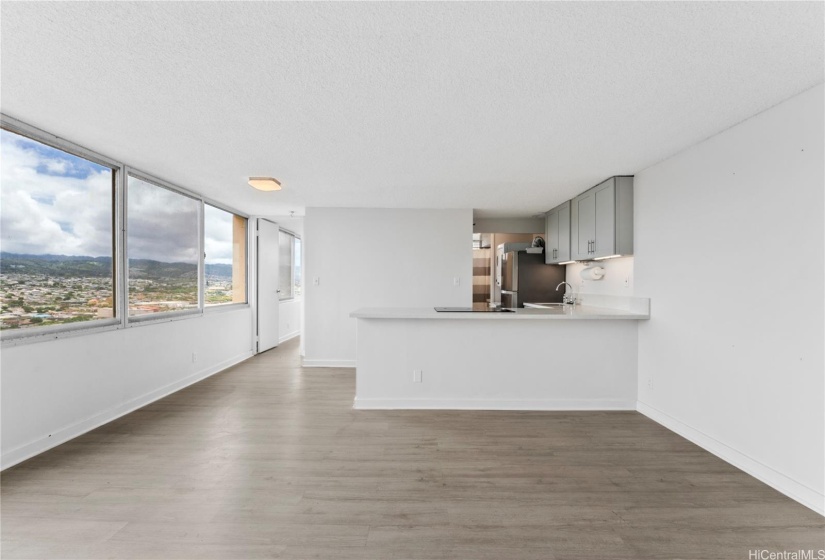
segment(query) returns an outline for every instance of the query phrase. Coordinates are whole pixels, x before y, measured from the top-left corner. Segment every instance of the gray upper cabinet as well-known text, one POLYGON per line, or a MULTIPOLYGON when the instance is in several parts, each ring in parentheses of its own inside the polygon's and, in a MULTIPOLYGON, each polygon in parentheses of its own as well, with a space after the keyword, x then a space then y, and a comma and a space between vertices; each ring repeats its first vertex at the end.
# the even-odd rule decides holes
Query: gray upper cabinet
POLYGON ((576 260, 587 260, 615 255, 633 255, 633 177, 612 177, 578 196, 571 201, 571 259, 576 260))
POLYGON ((592 244, 595 237, 595 192, 591 189, 574 198, 571 203, 571 236, 572 258, 575 260, 586 260, 592 258, 592 244))
POLYGON ((561 205, 546 213, 545 257, 546 264, 553 264, 570 260, 570 211, 571 205, 569 200, 561 205))

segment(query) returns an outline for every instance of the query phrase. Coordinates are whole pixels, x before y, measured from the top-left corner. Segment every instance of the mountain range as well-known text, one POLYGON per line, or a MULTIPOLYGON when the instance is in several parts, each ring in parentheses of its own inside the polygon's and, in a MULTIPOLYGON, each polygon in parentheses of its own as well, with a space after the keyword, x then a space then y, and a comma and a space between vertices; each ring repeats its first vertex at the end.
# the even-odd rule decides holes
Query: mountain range
MULTIPOLYGON (((19 273, 68 278, 73 277, 109 277, 112 273, 112 257, 75 256, 46 254, 46 255, 19 254, 0 251, 0 274, 19 273)), ((197 277, 197 266, 190 263, 175 262, 171 263, 148 259, 129 259, 129 278, 153 279, 170 278, 188 279, 197 277)), ((206 276, 231 279, 232 275, 232 266, 228 264, 205 264, 206 276)))

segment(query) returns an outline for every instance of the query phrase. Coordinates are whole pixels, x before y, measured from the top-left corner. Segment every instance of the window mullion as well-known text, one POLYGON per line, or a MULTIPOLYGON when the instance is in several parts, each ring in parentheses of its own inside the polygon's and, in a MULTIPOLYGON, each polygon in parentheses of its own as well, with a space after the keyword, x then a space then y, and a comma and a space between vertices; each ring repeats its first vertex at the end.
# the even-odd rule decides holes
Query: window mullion
POLYGON ((114 196, 116 201, 115 210, 115 245, 114 249, 115 285, 116 298, 113 302, 121 327, 126 327, 128 316, 128 270, 126 242, 126 188, 127 166, 119 166, 117 173, 114 196))
POLYGON ((203 201, 201 200, 199 205, 198 220, 198 228, 199 232, 198 239, 198 253, 199 257, 198 264, 198 310, 203 313, 205 305, 206 276, 205 267, 205 210, 203 201))

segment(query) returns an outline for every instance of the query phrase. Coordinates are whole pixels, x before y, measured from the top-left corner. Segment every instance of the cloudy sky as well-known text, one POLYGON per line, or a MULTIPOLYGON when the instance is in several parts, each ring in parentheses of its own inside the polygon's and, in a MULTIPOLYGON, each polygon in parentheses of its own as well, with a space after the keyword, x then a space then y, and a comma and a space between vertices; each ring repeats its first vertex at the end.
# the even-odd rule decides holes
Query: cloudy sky
POLYGON ((0 215, 0 247, 4 251, 18 253, 111 256, 111 243, 112 171, 106 168, 27 139, 2 129, 0 133, 0 188, 2 192, 0 215))
POLYGON ((199 202, 193 199, 129 176, 127 203, 127 248, 130 258, 149 259, 166 262, 175 262, 198 263, 198 222, 199 202))
POLYGON ((205 204, 205 262, 208 264, 232 264, 233 252, 233 214, 213 207, 205 204))
MULTIPOLYGON (((112 252, 112 170, 28 139, 3 129, 0 134, 0 250, 16 253, 97 256, 110 256, 112 252)), ((197 216, 200 202, 130 177, 128 188, 128 248, 130 258, 145 258, 168 262, 197 262, 197 216)), ((232 263, 232 215, 207 206, 205 222, 207 263, 232 263)))

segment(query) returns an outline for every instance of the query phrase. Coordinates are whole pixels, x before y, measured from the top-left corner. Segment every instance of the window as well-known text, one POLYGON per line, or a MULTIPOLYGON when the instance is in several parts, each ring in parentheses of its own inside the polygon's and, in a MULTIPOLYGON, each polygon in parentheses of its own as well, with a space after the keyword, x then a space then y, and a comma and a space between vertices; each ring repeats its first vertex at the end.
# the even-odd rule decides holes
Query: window
MULTIPOLYGON (((247 303, 247 218, 204 202, 201 197, 155 179, 95 153, 0 114, 0 328, 2 341, 11 343, 57 337, 66 332, 93 327, 116 328, 171 316, 202 313, 205 306, 247 303)), ((292 287, 289 297, 301 292, 292 287)), ((294 262, 289 273, 295 274, 294 262)))
POLYGON ((3 247, 0 256, 0 328, 4 331, 40 329, 73 323, 107 321, 112 322, 116 314, 114 248, 114 207, 117 167, 109 167, 3 128, 0 132, 0 238, 3 247))
POLYGON ((280 292, 279 299, 284 300, 291 299, 302 295, 302 261, 301 240, 291 233, 281 230, 279 237, 279 288, 280 292))
POLYGON ((207 204, 204 208, 205 252, 205 288, 204 301, 206 306, 234 303, 243 303, 247 302, 246 276, 247 219, 207 204))
POLYGON ((165 312, 195 310, 199 307, 199 278, 198 273, 200 237, 199 228, 200 201, 196 199, 138 178, 130 174, 128 178, 127 205, 128 302, 128 314, 132 317, 165 312))

